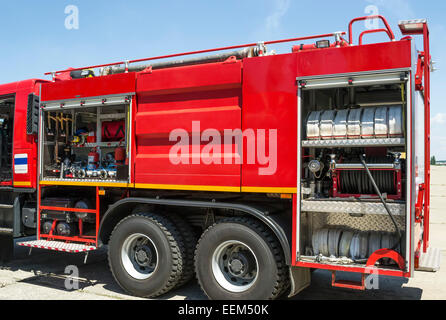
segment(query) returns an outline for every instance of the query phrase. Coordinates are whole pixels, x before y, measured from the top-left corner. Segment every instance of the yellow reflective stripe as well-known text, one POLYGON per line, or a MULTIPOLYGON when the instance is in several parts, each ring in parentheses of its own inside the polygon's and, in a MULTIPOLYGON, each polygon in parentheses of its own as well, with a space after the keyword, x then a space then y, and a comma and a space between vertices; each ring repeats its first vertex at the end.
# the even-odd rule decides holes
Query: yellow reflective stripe
POLYGON ((230 192, 240 192, 240 187, 218 186, 196 185, 181 185, 159 184, 149 184, 135 183, 135 188, 159 189, 174 190, 179 190, 202 191, 216 191, 225 192, 223 191, 230 192))
POLYGON ((161 184, 155 184, 135 183, 134 185, 131 183, 107 182, 90 182, 68 181, 40 181, 40 185, 54 185, 77 186, 91 186, 114 187, 133 187, 141 189, 187 190, 192 191, 207 191, 230 192, 262 193, 267 193, 292 194, 297 193, 297 188, 269 187, 244 187, 220 186, 198 185, 183 185, 161 184))
POLYGON ((297 188, 292 188, 274 187, 242 187, 242 192, 261 193, 297 193, 297 188))
POLYGON ((176 190, 204 191, 239 192, 262 193, 297 193, 297 188, 266 187, 241 187, 241 190, 239 187, 219 186, 197 185, 181 185, 159 184, 148 184, 136 183, 135 188, 159 189, 176 190))
POLYGON ((29 181, 14 181, 13 184, 15 186, 31 186, 31 182, 29 181))

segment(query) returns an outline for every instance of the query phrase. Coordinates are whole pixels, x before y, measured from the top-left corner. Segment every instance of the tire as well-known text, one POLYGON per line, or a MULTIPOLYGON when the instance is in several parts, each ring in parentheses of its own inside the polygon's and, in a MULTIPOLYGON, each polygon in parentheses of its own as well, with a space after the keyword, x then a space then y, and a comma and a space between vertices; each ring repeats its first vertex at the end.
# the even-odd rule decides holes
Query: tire
POLYGON ((177 288, 185 284, 190 281, 193 277, 195 272, 194 263, 194 255, 197 242, 197 238, 195 233, 190 224, 186 220, 181 217, 177 215, 168 215, 181 235, 182 236, 185 248, 185 257, 183 261, 183 273, 181 278, 176 285, 175 288, 177 288))
POLYGON ((138 212, 126 217, 118 223, 113 231, 110 239, 108 256, 110 269, 115 279, 122 289, 133 295, 144 297, 156 297, 169 291, 179 282, 183 275, 183 263, 186 253, 181 235, 172 222, 163 216, 151 213, 138 212))
POLYGON ((289 284, 289 276, 282 249, 275 236, 267 227, 253 219, 241 217, 223 219, 207 229, 201 237, 198 243, 195 255, 195 268, 198 281, 202 289, 209 298, 218 300, 247 299, 261 300, 274 299, 282 294, 289 284))

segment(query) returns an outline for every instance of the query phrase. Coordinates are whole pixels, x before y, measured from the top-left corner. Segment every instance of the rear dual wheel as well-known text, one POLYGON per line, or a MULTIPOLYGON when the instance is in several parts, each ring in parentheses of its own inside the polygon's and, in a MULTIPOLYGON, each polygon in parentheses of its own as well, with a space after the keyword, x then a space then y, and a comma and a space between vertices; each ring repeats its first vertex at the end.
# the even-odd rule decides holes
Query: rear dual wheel
MULTIPOLYGON (((281 247, 274 235, 267 227, 253 219, 242 217, 224 219, 210 227, 203 233, 195 251, 195 269, 200 286, 210 299, 274 299, 283 293, 289 286, 287 269, 281 247)), ((137 212, 121 221, 114 229, 109 244, 109 262, 114 278, 124 290, 134 295, 146 297, 156 297, 187 282, 194 274, 193 255, 196 241, 191 228, 180 217, 174 216, 166 217, 156 214, 144 212, 137 212)))
POLYGON ((195 269, 200 286, 209 298, 222 300, 237 299, 273 299, 277 297, 287 289, 289 281, 283 254, 281 247, 273 234, 267 227, 253 219, 241 217, 225 219, 213 225, 204 232, 197 246, 195 257, 195 269))

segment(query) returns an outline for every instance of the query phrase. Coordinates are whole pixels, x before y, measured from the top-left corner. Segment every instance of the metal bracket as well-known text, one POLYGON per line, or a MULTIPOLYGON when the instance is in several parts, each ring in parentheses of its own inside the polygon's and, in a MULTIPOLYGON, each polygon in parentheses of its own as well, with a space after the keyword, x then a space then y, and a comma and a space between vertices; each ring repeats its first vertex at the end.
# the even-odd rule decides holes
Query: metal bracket
POLYGON ((311 282, 311 272, 310 268, 299 267, 295 267, 291 266, 289 268, 290 275, 291 285, 290 291, 288 296, 289 298, 294 296, 309 286, 310 286, 311 282))
POLYGON ((206 214, 204 222, 203 220, 203 225, 205 229, 212 225, 216 222, 214 213, 212 209, 210 208, 208 208, 206 214))
POLYGON ((129 67, 129 60, 125 60, 125 73, 128 73, 129 67))
POLYGON ((147 73, 152 74, 153 70, 152 71, 152 66, 148 66, 148 67, 144 69, 144 70, 140 73, 145 74, 147 73))
POLYGON ((260 41, 256 43, 258 44, 257 45, 255 49, 255 55, 258 56, 262 56, 266 54, 267 53, 267 49, 264 41, 260 41))
POLYGON ((237 60, 235 56, 230 56, 230 57, 226 59, 223 63, 224 64, 235 63, 237 60))
POLYGON ((336 47, 340 47, 340 44, 342 39, 342 35, 346 33, 342 31, 336 31, 338 32, 334 32, 333 35, 335 39, 336 45, 337 43, 336 47))

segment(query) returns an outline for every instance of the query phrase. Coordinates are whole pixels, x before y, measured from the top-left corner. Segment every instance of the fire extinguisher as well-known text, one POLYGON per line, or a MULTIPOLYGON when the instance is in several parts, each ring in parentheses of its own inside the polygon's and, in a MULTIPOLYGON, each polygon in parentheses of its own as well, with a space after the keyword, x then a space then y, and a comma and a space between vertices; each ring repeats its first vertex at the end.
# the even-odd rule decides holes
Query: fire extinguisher
POLYGON ((87 169, 89 170, 93 170, 98 168, 99 162, 99 157, 100 157, 96 147, 92 149, 88 155, 88 160, 87 169))
POLYGON ((115 156, 116 165, 124 165, 124 163, 126 159, 126 152, 125 148, 121 145, 123 141, 123 139, 121 139, 119 144, 117 148, 115 149, 115 153, 114 158, 115 156))

